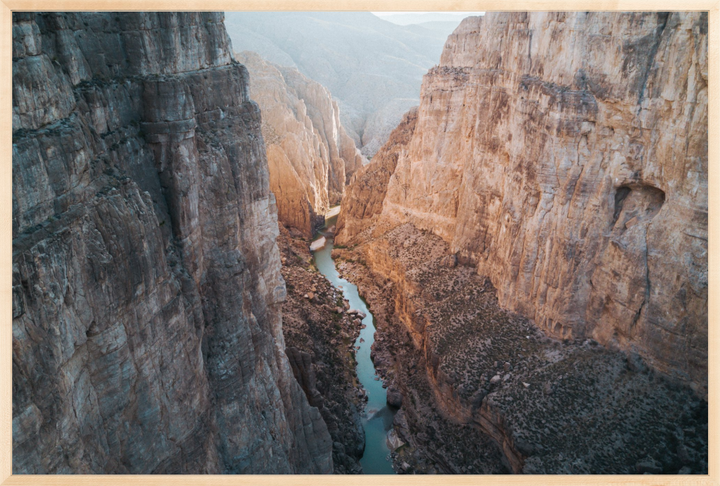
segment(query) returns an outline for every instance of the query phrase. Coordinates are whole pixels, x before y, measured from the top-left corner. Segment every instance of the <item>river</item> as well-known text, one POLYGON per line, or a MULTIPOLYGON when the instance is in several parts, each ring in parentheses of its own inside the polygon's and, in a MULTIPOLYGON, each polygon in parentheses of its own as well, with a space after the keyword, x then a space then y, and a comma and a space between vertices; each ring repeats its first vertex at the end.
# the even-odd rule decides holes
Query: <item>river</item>
MULTIPOLYGON (((337 288, 343 292, 344 297, 349 303, 351 309, 359 310, 367 316, 361 321, 366 327, 362 329, 358 338, 355 343, 356 349, 357 375, 368 396, 368 400, 363 418, 363 425, 366 437, 365 450, 364 454, 360 461, 364 474, 395 474, 389 459, 389 451, 386 439, 387 433, 390 429, 393 421, 394 413, 386 404, 386 391, 383 387, 370 356, 371 347, 374 341, 375 328, 373 317, 366 304, 359 295, 357 287, 348 281, 341 278, 331 257, 333 246, 332 234, 322 233, 327 239, 327 243, 323 248, 314 252, 315 264, 320 272, 337 288)), ((326 227, 332 226, 336 217, 327 219, 326 227)))

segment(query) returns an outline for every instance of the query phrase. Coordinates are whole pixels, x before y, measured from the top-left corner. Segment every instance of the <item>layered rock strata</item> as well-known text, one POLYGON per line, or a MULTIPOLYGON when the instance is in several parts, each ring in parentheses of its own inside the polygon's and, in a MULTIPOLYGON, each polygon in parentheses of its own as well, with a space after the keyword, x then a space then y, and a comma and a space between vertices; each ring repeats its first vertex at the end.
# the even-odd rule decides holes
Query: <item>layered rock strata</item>
POLYGON ((387 142, 372 159, 372 163, 361 168, 353 177, 346 190, 347 193, 338 215, 335 242, 340 245, 344 246, 356 241, 361 241, 368 236, 363 233, 370 228, 374 229, 380 218, 390 178, 394 174, 398 159, 409 142, 414 132, 417 120, 417 109, 412 109, 403 116, 402 122, 393 130, 387 142))
POLYGON ((285 296, 278 249, 275 199, 270 191, 259 109, 249 98, 247 69, 233 60, 221 13, 14 13, 13 26, 13 473, 325 473, 333 470, 331 437, 318 409, 310 405, 287 360, 281 326, 281 306, 285 296))
POLYGON ((441 238, 406 223, 357 248, 333 250, 345 278, 357 283, 375 315, 378 333, 373 349, 374 363, 390 389, 398 389, 403 398, 394 424, 397 435, 409 446, 395 453, 397 468, 403 472, 482 473, 503 471, 503 464, 510 472, 537 474, 684 474, 708 472, 708 404, 687 388, 675 385, 647 367, 638 356, 609 350, 592 340, 561 341, 549 338, 526 318, 501 308, 490 280, 477 274, 474 267, 460 264, 441 238))
MULTIPOLYGON (((415 130, 408 144, 394 150, 400 155, 387 185, 370 192, 383 199, 381 215, 371 212, 386 228, 409 222, 442 237, 459 260, 471 263, 479 274, 490 278, 502 306, 530 318, 551 337, 595 341, 640 355, 652 368, 707 395, 708 316, 707 229, 708 206, 707 57, 707 15, 703 13, 536 13, 494 13, 466 19, 448 39, 439 65, 425 75, 415 130)), ((363 190, 351 187, 343 207, 346 223, 337 240, 352 243, 366 225, 348 220, 361 218, 368 199, 363 190)))
POLYGON ((346 185, 353 173, 367 162, 357 149, 354 142, 348 135, 340 122, 338 106, 327 89, 291 68, 284 68, 265 61, 255 53, 246 51, 236 55, 237 59, 247 67, 250 73, 250 97, 260 105, 262 113, 262 132, 266 145, 270 177, 270 187, 276 197, 279 221, 301 230, 309 237, 324 221, 324 216, 329 207, 340 204, 346 185))

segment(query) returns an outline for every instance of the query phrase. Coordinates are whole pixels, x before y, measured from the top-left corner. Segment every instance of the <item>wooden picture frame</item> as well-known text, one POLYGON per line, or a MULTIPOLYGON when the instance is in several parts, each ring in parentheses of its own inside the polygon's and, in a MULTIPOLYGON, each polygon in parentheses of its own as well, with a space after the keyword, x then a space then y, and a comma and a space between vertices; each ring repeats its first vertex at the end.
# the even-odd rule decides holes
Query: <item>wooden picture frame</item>
POLYGON ((720 0, 655 1, 643 0, 596 1, 590 0, 573 0, 519 1, 511 4, 496 0, 331 0, 245 0, 239 1, 207 0, 200 2, 193 0, 110 0, 106 1, 88 0, 3 0, 0 4, 0 76, 2 87, 0 91, 0 146, 3 155, 0 167, 0 210, 2 225, 0 236, 0 392, 0 484, 5 485, 233 485, 318 485, 323 484, 362 485, 371 484, 456 485, 496 484, 553 485, 579 484, 666 485, 720 485, 720 469, 718 443, 718 389, 717 385, 720 313, 720 301, 711 297, 718 297, 720 223, 710 217, 710 228, 709 283, 711 295, 709 302, 709 445, 709 474, 694 476, 475 476, 469 475, 447 476, 334 476, 225 475, 221 476, 179 475, 59 475, 44 476, 12 474, 12 259, 12 173, 12 11, 195 11, 238 10, 435 11, 450 10, 467 11, 584 10, 655 11, 709 11, 709 179, 710 183, 709 204, 715 213, 720 209, 718 190, 720 186, 719 148, 720 144, 719 96, 718 83, 720 79, 720 0))

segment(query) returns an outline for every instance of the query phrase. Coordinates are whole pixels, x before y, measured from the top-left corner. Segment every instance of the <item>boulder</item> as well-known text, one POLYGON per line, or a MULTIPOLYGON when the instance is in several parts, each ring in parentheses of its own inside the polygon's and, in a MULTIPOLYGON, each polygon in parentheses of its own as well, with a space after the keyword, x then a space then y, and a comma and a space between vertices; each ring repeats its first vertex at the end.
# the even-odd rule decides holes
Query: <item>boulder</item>
POLYGON ((326 242, 326 238, 324 237, 320 237, 320 238, 312 242, 310 246, 310 250, 312 251, 316 251, 323 248, 325 246, 326 242))
POLYGON ((401 408, 403 400, 403 396, 397 388, 393 387, 389 387, 387 391, 387 404, 395 408, 401 408))

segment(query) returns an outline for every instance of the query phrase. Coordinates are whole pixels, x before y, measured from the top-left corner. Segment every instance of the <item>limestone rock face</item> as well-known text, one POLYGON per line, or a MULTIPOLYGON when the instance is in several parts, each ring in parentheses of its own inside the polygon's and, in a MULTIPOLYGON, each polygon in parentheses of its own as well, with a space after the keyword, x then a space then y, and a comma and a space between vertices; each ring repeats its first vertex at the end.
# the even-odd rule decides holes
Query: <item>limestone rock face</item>
MULTIPOLYGON (((702 395, 707 394, 707 216, 708 206, 707 65, 707 16, 702 13, 494 13, 466 19, 447 40, 440 64, 424 77, 416 129, 385 189, 382 218, 393 225, 406 221, 441 236, 462 261, 474 263, 479 274, 490 277, 503 306, 531 318, 552 337, 592 339, 639 354, 654 368, 694 387, 702 395)), ((350 225, 342 238, 352 238, 350 225)))
POLYGON ((221 13, 113 13, 15 14, 13 21, 13 473, 319 473, 332 471, 332 441, 317 409, 309 405, 284 352, 280 307, 286 293, 275 239, 278 233, 275 201, 270 188, 258 106, 249 99, 247 70, 232 59, 221 13))
POLYGON ((382 211, 383 203, 390 178, 395 171, 398 159, 413 135, 417 120, 417 109, 413 108, 405 114, 402 121, 391 134, 387 142, 373 158, 371 163, 359 170, 346 189, 347 193, 338 216, 335 241, 341 245, 347 245, 355 242, 362 241, 364 231, 376 223, 382 211))
POLYGON ((324 215, 331 205, 339 204, 344 193, 345 185, 352 175, 366 161, 340 123, 338 108, 327 89, 291 68, 284 68, 265 61, 255 53, 246 51, 237 55, 237 59, 247 67, 251 74, 250 97, 259 104, 262 112, 262 130, 267 149, 271 190, 276 195, 279 220, 304 232, 307 236, 311 236, 316 228, 324 222, 324 215))

